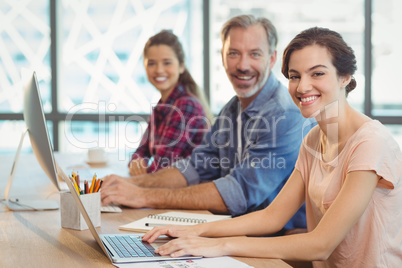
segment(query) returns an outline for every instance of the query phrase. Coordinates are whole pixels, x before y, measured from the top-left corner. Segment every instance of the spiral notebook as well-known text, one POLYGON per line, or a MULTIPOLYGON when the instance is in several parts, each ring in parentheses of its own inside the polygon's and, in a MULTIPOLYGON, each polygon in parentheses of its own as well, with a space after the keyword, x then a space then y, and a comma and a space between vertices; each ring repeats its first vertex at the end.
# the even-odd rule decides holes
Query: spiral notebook
POLYGON ((232 217, 229 215, 220 215, 206 214, 183 212, 173 212, 175 211, 158 214, 151 214, 146 217, 136 221, 123 225, 119 226, 119 229, 122 230, 140 232, 146 232, 150 230, 155 226, 168 225, 172 224, 175 225, 193 225, 201 223, 209 222, 227 219, 232 217))

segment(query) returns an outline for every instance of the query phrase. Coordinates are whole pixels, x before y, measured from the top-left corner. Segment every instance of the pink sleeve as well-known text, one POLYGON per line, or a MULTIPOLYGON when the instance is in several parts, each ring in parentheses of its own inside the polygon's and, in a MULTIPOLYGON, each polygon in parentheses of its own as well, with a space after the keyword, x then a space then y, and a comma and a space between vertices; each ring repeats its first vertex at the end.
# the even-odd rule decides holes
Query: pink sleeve
POLYGON ((350 155, 349 164, 347 169, 347 173, 359 170, 370 170, 375 171, 377 175, 381 177, 377 187, 389 189, 393 189, 396 184, 401 180, 402 174, 402 156, 398 145, 394 139, 384 131, 380 132, 373 131, 357 144, 356 143, 352 154, 350 155))
POLYGON ((307 162, 306 154, 306 150, 304 148, 304 142, 303 142, 300 148, 299 154, 295 165, 295 169, 299 171, 301 173, 303 181, 306 182, 307 175, 308 173, 308 169, 306 164, 307 162))
POLYGON ((295 169, 301 173, 302 178, 304 182, 308 182, 307 181, 310 175, 311 170, 312 162, 318 160, 318 154, 316 150, 317 148, 317 142, 319 139, 319 134, 320 132, 318 126, 315 126, 305 137, 302 143, 299 151, 299 155, 295 165, 295 169))

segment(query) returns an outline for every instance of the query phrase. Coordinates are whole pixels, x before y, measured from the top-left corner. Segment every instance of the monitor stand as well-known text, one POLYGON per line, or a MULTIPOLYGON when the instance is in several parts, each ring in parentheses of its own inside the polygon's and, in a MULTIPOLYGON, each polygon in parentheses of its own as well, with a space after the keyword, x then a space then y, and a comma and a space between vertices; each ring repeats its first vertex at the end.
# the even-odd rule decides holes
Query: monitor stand
POLYGON ((14 177, 18 161, 24 140, 28 129, 25 129, 21 137, 20 141, 14 160, 11 170, 7 185, 5 191, 5 198, 7 206, 10 210, 14 210, 18 211, 23 210, 55 210, 59 208, 59 204, 55 201, 51 200, 33 200, 17 198, 9 198, 9 195, 14 177))

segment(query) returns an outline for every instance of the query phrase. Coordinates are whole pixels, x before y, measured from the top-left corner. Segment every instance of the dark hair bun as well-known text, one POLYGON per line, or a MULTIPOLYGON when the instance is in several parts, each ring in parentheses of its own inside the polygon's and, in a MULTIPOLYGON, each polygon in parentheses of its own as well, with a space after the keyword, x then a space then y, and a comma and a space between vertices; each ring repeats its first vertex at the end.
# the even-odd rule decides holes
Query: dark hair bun
POLYGON ((354 77, 352 77, 350 82, 346 87, 346 92, 347 94, 356 88, 357 84, 357 83, 354 77))

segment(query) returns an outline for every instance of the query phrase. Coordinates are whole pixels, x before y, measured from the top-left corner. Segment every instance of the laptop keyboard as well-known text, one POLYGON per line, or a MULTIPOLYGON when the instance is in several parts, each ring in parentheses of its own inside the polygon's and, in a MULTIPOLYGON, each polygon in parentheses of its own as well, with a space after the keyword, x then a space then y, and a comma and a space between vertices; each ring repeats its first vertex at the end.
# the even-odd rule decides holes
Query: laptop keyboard
POLYGON ((108 235, 110 236, 105 236, 106 240, 112 245, 114 249, 121 258, 143 257, 147 257, 160 256, 160 255, 155 253, 153 247, 149 243, 141 241, 137 236, 128 235, 120 236, 112 236, 108 235))

